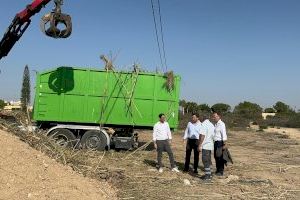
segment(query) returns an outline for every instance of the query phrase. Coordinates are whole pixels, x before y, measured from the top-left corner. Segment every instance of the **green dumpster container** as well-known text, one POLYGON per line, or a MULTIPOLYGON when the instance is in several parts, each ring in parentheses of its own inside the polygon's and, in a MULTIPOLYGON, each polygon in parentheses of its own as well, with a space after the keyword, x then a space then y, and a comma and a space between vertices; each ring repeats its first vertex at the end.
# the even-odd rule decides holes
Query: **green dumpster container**
POLYGON ((38 124, 49 123, 61 123, 90 124, 101 124, 105 126, 112 126, 151 127, 157 122, 159 113, 165 113, 171 128, 176 129, 178 124, 180 77, 175 75, 173 81, 174 88, 170 90, 166 88, 167 77, 162 74, 135 71, 131 72, 113 71, 67 67, 60 67, 53 70, 43 72, 37 74, 36 85, 36 90, 34 108, 34 119, 38 124))

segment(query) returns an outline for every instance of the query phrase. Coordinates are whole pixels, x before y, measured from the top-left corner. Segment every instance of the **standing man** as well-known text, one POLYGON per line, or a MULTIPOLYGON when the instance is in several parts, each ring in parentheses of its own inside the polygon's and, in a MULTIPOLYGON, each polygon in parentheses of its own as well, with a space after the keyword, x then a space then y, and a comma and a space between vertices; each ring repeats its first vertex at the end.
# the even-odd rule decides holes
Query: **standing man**
POLYGON ((226 149, 227 136, 225 123, 221 120, 221 114, 218 112, 214 112, 212 116, 212 120, 215 122, 214 139, 214 155, 216 163, 216 169, 217 167, 216 175, 219 176, 223 176, 224 170, 224 165, 225 165, 223 157, 223 150, 226 149))
POLYGON ((200 137, 199 152, 203 151, 202 152, 202 160, 204 167, 205 175, 200 178, 206 181, 210 181, 211 179, 211 167, 210 169, 211 161, 211 154, 214 148, 214 132, 215 128, 213 124, 207 119, 209 119, 209 115, 201 115, 200 119, 199 117, 201 124, 202 122, 202 129, 201 127, 200 137))
POLYGON ((164 114, 162 113, 163 114, 159 114, 159 122, 157 122, 154 126, 153 134, 153 138, 154 146, 157 151, 157 159, 159 167, 159 172, 161 173, 163 172, 162 163, 162 154, 165 150, 168 154, 172 171, 175 172, 179 172, 179 171, 176 167, 173 153, 171 149, 171 145, 172 137, 170 128, 168 122, 166 122, 166 118, 164 114))
POLYGON ((193 114, 191 120, 191 122, 189 122, 185 131, 183 139, 186 144, 186 154, 185 161, 184 172, 188 172, 189 170, 190 159, 192 150, 194 151, 194 173, 197 174, 198 172, 199 156, 199 152, 198 148, 199 144, 199 138, 201 126, 201 122, 199 120, 199 115, 197 114, 193 114))

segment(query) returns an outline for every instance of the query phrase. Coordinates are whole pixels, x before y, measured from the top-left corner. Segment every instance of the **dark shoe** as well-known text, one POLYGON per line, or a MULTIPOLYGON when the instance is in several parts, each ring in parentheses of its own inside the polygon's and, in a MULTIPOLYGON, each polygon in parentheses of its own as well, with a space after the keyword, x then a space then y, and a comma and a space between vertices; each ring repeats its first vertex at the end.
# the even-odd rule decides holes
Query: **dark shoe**
POLYGON ((216 176, 220 176, 218 177, 223 176, 223 172, 218 172, 217 171, 216 176))
POLYGON ((188 169, 184 169, 183 172, 186 173, 190 171, 188 169))
POLYGON ((199 178, 202 179, 204 181, 211 181, 211 179, 212 179, 210 175, 204 175, 201 177, 199 178))
POLYGON ((193 171, 194 174, 198 174, 198 171, 196 170, 193 171))

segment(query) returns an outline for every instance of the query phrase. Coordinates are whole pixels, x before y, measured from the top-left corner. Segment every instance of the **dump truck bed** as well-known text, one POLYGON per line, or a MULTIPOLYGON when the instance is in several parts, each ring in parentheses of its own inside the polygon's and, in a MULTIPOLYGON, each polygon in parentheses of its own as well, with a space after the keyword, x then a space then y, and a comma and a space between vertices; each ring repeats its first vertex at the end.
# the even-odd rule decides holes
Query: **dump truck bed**
POLYGON ((34 120, 40 123, 52 122, 63 123, 74 123, 112 125, 120 126, 151 127, 158 119, 159 113, 165 113, 171 128, 176 128, 178 124, 179 96, 180 76, 174 76, 169 79, 164 74, 137 72, 139 71, 127 72, 120 72, 68 67, 60 67, 55 69, 37 74, 36 85, 36 91, 34 107, 34 120), (173 89, 166 87, 173 83, 173 89))

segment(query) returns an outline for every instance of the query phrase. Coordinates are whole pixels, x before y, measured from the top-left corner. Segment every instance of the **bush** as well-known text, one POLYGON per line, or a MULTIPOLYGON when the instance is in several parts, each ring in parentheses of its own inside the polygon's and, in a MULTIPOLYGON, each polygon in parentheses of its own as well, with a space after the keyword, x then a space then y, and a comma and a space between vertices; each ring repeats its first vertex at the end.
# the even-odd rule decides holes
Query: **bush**
POLYGON ((282 115, 284 114, 278 115, 274 116, 276 117, 267 118, 264 123, 269 126, 280 127, 298 128, 300 128, 300 114, 298 113, 296 114, 290 114, 282 115))
POLYGON ((267 129, 269 127, 266 125, 261 125, 260 124, 259 129, 264 130, 262 129, 267 129))
MULTIPOLYGON (((241 128, 243 129, 249 127, 251 120, 244 118, 239 115, 231 113, 226 113, 228 114, 223 115, 222 119, 226 125, 227 128, 241 128)), ((184 115, 180 114, 179 119, 179 124, 178 129, 182 130, 186 128, 187 124, 190 120, 191 118, 191 114, 186 114, 184 115)), ((200 114, 201 116, 201 113, 200 114)))
POLYGON ((245 128, 249 127, 251 120, 243 117, 241 115, 233 113, 228 113, 222 116, 224 117, 222 119, 225 123, 227 128, 245 128))
POLYGON ((4 100, 0 99, 0 109, 1 109, 5 108, 3 107, 6 106, 6 102, 5 104, 4 100))
POLYGON ((275 109, 271 108, 267 108, 263 111, 266 113, 275 113, 275 109))
POLYGON ((180 130, 184 130, 186 127, 191 118, 191 115, 193 114, 186 114, 184 115, 180 114, 179 117, 179 122, 178 129, 180 130))

